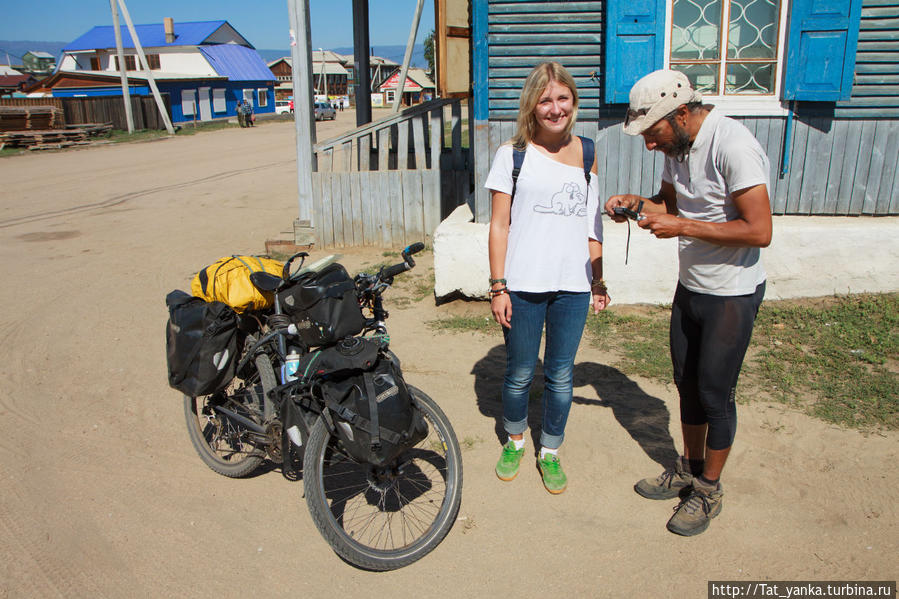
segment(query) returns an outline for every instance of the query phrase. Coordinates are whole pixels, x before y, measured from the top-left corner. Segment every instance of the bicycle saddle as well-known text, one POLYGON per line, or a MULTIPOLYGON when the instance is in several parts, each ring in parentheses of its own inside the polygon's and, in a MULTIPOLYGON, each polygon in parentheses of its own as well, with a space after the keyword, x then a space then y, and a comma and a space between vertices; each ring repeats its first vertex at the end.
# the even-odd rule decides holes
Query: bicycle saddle
POLYGON ((282 278, 276 275, 262 271, 250 273, 249 279, 255 287, 261 291, 268 292, 272 292, 277 291, 284 282, 282 278))

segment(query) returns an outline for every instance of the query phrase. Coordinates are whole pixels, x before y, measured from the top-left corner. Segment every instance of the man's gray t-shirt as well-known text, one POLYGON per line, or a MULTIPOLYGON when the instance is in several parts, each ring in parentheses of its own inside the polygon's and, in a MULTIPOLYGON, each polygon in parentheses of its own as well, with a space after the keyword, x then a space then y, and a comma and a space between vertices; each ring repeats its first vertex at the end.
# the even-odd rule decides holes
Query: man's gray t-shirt
MULTIPOLYGON (((689 152, 687 159, 681 162, 666 156, 662 179, 674 185, 679 216, 695 220, 710 222, 726 222, 740 217, 731 197, 734 192, 761 184, 770 189, 769 179, 770 167, 766 154, 750 131, 740 123, 713 110, 705 118, 689 152)), ((758 247, 728 247, 684 236, 679 238, 679 282, 689 290, 712 295, 730 296, 751 294, 766 277, 758 247)))

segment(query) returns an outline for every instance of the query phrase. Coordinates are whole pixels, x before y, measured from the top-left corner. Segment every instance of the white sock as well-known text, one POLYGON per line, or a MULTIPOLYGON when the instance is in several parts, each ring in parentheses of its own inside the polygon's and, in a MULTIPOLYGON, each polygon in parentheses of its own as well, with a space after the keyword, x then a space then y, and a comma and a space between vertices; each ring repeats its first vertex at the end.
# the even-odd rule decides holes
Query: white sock
POLYGON ((541 447, 540 455, 540 459, 544 459, 546 455, 547 454, 558 455, 558 448, 551 448, 541 447))
POLYGON ((516 450, 521 450, 525 445, 525 439, 523 438, 518 440, 510 438, 509 441, 513 442, 514 445, 516 450))

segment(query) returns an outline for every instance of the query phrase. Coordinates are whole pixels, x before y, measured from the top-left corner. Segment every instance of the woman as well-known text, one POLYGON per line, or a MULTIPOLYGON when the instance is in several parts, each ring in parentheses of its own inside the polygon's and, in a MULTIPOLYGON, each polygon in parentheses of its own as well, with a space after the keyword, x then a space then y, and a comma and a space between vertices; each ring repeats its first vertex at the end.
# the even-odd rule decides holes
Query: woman
POLYGON ((510 435, 495 469, 500 480, 509 481, 517 476, 524 451, 529 391, 545 325, 543 415, 538 464, 546 490, 555 494, 563 492, 568 484, 558 456, 572 399, 572 369, 590 303, 596 313, 611 303, 602 276, 602 228, 595 163, 585 170, 582 139, 571 134, 577 116, 578 96, 573 78, 559 63, 550 62, 537 65, 527 78, 521 96, 516 135, 497 152, 485 185, 492 193, 492 213, 489 235, 490 287, 491 309, 495 320, 503 327, 507 359, 502 396, 504 429, 510 435), (526 151, 517 180, 513 182, 513 148, 526 151), (585 179, 585 171, 592 172, 589 183, 585 179))

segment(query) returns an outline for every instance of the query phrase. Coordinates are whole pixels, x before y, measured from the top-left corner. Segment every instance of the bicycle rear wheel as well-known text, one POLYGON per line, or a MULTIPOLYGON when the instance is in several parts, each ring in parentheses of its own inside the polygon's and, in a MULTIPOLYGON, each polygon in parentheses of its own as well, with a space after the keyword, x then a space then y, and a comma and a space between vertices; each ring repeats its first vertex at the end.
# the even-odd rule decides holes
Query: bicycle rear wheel
POLYGON ((392 570, 411 564, 431 551, 443 540, 455 521, 461 501, 462 473, 461 455, 457 439, 448 419, 436 403, 420 390, 410 386, 411 396, 420 409, 428 425, 428 435, 414 447, 404 452, 389 467, 379 468, 356 462, 343 451, 336 437, 332 436, 323 420, 319 418, 311 433, 304 455, 304 484, 308 508, 318 529, 337 554, 356 566, 372 570, 392 570))
POLYGON ((219 406, 258 424, 263 424, 263 409, 264 393, 277 385, 269 357, 263 354, 256 357, 253 372, 244 379, 234 378, 226 388, 214 394, 198 397, 184 396, 184 409, 189 437, 199 456, 214 471, 227 477, 238 478, 247 476, 257 469, 265 457, 264 443, 260 442, 257 434, 249 430, 237 420, 228 417, 214 408, 219 406))

